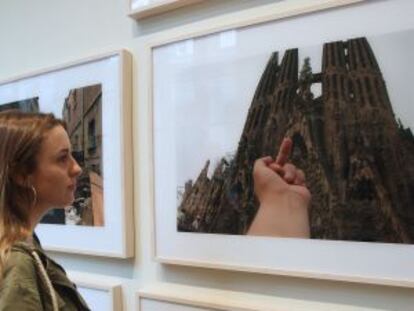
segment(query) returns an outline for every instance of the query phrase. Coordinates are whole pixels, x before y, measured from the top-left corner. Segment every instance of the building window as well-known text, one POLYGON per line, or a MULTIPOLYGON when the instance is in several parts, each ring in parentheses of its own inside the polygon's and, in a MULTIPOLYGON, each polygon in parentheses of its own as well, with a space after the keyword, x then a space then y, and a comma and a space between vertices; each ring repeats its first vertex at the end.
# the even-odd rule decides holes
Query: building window
POLYGON ((73 149, 77 151, 79 148, 79 137, 76 133, 74 136, 73 143, 73 149))
POLYGON ((96 130, 95 119, 93 119, 89 121, 88 126, 88 149, 89 153, 94 153, 96 150, 96 144, 97 146, 96 139, 96 130))

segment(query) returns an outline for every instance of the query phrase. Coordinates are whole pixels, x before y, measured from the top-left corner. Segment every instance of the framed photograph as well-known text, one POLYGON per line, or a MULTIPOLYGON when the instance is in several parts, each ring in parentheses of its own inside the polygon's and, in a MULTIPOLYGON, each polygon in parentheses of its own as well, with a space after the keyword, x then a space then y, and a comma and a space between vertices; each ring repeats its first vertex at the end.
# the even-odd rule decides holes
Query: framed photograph
POLYGON ((116 278, 74 271, 68 271, 68 276, 72 282, 76 284, 78 290, 91 310, 110 311, 123 311, 122 294, 122 281, 116 278))
MULTIPOLYGON (((158 283, 144 288, 137 293, 137 311, 215 311, 219 310, 226 311, 266 311, 289 310, 296 311, 315 310, 323 311, 338 309, 338 305, 331 303, 326 303, 293 299, 257 294, 190 286, 167 283, 158 283)), ((342 311, 359 310, 354 306, 348 306, 340 305, 342 311)))
POLYGON ((129 7, 130 11, 129 16, 130 16, 136 19, 140 19, 149 17, 161 14, 169 11, 200 2, 204 1, 206 0, 129 0, 129 7))
POLYGON ((148 53, 152 66, 148 73, 151 89, 153 160, 154 168, 154 251, 156 260, 165 263, 398 286, 414 287, 414 216, 413 203, 414 168, 413 147, 414 109, 410 106, 411 57, 414 47, 414 23, 407 13, 414 8, 411 1, 400 0, 383 2, 353 1, 284 1, 159 34, 148 41, 148 53), (290 137, 292 145, 290 161, 306 174, 306 183, 293 180, 284 188, 290 195, 264 200, 263 191, 277 189, 270 193, 279 193, 279 188, 270 187, 277 173, 277 152, 285 136, 290 137), (263 183, 263 174, 253 170, 267 155, 272 166, 263 166, 271 176, 269 183, 263 183), (269 203, 275 218, 270 219, 257 219, 269 212, 269 203), (378 25, 375 21, 391 14, 385 24, 378 25))
POLYGON ((112 52, 0 82, 0 111, 16 109, 21 111, 51 113, 65 121, 72 148, 72 154, 82 168, 82 174, 78 177, 74 203, 64 209, 55 209, 48 213, 37 227, 36 231, 44 248, 48 250, 125 258, 133 256, 132 196, 131 149, 131 55, 126 50, 112 52))

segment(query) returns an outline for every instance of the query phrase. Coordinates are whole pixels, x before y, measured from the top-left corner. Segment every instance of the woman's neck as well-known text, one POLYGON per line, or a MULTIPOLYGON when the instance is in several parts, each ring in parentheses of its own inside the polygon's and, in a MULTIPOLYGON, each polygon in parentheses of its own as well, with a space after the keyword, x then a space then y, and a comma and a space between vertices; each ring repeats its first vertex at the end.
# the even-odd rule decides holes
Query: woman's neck
POLYGON ((32 208, 32 212, 30 216, 30 229, 33 234, 35 228, 40 222, 43 217, 50 209, 45 206, 44 206, 37 204, 32 208))

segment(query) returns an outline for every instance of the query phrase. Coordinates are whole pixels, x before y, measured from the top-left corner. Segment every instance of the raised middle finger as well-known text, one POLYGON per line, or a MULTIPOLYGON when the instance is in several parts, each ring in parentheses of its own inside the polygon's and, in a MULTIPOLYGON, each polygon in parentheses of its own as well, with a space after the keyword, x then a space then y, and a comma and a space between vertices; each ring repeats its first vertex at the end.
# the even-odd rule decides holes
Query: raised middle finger
POLYGON ((285 165, 289 158, 291 153, 293 143, 291 139, 287 137, 285 138, 284 138, 281 144, 276 158, 275 163, 281 166, 285 165))

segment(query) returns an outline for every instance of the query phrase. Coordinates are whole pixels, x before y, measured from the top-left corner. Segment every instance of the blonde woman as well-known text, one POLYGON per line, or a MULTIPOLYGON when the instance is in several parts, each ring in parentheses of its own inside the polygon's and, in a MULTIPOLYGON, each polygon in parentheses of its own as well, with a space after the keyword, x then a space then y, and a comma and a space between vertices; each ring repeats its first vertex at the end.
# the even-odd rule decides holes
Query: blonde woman
POLYGON ((44 214, 52 208, 62 208, 73 203, 77 177, 81 173, 81 169, 71 154, 71 147, 64 123, 50 114, 34 114, 8 111, 0 113, 0 310, 17 310, 21 311, 32 310, 90 310, 62 268, 45 254, 37 239, 33 237, 34 229, 44 214))

